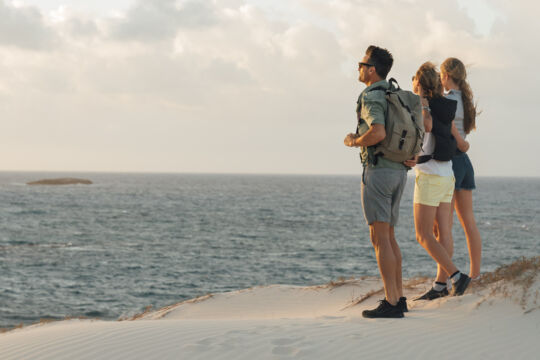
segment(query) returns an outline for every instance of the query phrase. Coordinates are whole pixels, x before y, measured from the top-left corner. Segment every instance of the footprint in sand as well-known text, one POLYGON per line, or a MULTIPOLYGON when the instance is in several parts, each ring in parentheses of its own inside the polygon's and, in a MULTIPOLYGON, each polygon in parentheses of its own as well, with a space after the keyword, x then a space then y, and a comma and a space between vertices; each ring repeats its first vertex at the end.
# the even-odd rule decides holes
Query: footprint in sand
POLYGON ((273 349, 272 352, 275 355, 288 355, 293 356, 297 354, 301 350, 296 348, 287 346, 278 346, 273 349))
POLYGON ((282 338, 274 339, 272 342, 273 345, 281 346, 290 345, 295 343, 305 338, 303 337, 299 337, 301 338, 282 338))
POLYGON ((205 338, 198 341, 197 342, 196 344, 202 346, 210 346, 216 343, 217 342, 216 338, 208 337, 210 338, 205 338))
POLYGON ((355 340, 357 340, 365 337, 365 335, 360 333, 353 333, 346 336, 349 338, 355 340))
POLYGON ((293 356, 299 353, 301 349, 300 349, 291 345, 296 344, 305 338, 303 336, 298 338, 280 338, 272 340, 272 345, 276 345, 272 351, 273 355, 288 355, 293 356))

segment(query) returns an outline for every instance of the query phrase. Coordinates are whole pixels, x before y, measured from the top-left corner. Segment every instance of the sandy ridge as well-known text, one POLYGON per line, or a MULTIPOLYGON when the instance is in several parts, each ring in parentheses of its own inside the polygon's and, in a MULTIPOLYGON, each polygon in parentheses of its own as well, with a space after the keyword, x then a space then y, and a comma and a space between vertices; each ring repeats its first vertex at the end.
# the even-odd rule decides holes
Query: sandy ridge
MULTIPOLYGON (((520 303, 522 287, 511 285, 507 290, 492 294, 492 287, 475 286, 462 297, 449 297, 430 302, 408 302, 410 310, 405 319, 386 319, 370 320, 361 318, 361 311, 376 305, 378 295, 371 296, 357 306, 349 306, 354 300, 380 289, 381 285, 378 279, 367 278, 359 280, 351 280, 336 286, 304 287, 276 285, 208 296, 199 300, 185 302, 149 313, 134 321, 72 320, 33 326, 0 334, 0 359, 302 359, 333 359, 382 358, 399 358, 406 359, 429 358, 434 352, 442 359, 510 358, 515 359, 532 359, 540 352, 540 309, 538 305, 539 279, 528 285, 525 304, 520 303)), ((430 287, 429 280, 406 289, 406 295, 410 298, 430 287)))

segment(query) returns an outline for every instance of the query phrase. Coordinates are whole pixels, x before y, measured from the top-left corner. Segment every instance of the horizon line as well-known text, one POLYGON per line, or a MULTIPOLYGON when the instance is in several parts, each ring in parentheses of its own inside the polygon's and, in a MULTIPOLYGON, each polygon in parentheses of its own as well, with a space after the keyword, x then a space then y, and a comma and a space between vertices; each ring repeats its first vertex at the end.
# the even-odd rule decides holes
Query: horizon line
MULTIPOLYGON (((177 171, 111 171, 89 170, 4 170, 0 169, 0 173, 69 173, 80 174, 126 174, 149 175, 215 175, 246 176, 361 176, 361 170, 357 173, 297 173, 275 172, 191 172, 187 171, 183 172, 177 171)), ((520 175, 516 176, 506 175, 475 175, 476 177, 483 178, 540 178, 540 175, 520 175)), ((408 177, 414 177, 414 171, 412 171, 412 175, 408 174, 408 177)))

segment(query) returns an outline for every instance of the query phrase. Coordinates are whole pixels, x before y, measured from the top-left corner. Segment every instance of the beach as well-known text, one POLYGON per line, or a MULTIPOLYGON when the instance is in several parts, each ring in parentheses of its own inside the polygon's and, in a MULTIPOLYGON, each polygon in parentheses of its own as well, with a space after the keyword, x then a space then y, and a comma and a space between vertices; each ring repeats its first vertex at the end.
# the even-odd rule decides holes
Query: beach
POLYGON ((0 183, 0 360, 117 359, 228 359, 346 359, 540 359, 540 148, 537 100, 532 87, 540 54, 537 44, 539 2, 463 1, 167 0, 76 1, 72 0, 0 0, 0 105, 2 117, 0 183), (519 136, 509 136, 509 124, 519 126, 519 136))
POLYGON ((380 279, 373 277, 351 279, 310 287, 275 285, 258 287, 237 291, 208 295, 117 321, 106 321, 91 319, 76 319, 32 325, 0 334, 0 358, 5 359, 308 359, 363 359, 382 358, 420 359, 436 357, 440 359, 533 359, 540 353, 540 303, 539 299, 540 285, 539 271, 540 257, 513 262, 475 280, 465 294, 459 297, 447 297, 432 301, 411 301, 415 296, 430 288, 432 282, 424 277, 404 281, 404 294, 408 299, 408 311, 403 319, 363 319, 360 312, 377 305, 377 300, 383 298, 380 279))

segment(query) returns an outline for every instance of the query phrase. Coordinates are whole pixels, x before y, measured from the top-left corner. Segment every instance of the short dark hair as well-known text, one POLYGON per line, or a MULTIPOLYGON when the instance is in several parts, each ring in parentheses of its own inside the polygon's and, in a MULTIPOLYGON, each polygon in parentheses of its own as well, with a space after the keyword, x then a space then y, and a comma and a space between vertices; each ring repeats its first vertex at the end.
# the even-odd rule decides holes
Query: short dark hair
POLYGON ((391 53, 387 50, 373 45, 371 45, 366 49, 366 54, 369 58, 369 63, 374 65, 376 72, 382 79, 386 79, 387 76, 393 64, 393 57, 391 53))

